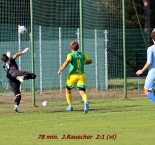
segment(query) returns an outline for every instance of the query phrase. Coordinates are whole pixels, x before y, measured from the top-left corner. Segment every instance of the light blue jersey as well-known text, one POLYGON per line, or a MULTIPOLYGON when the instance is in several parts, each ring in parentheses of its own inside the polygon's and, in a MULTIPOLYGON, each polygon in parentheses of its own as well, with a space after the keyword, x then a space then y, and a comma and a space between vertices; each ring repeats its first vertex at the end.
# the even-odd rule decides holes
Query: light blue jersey
POLYGON ((155 45, 151 45, 153 46, 148 47, 147 52, 147 63, 150 64, 151 64, 148 70, 148 74, 146 78, 144 88, 151 91, 155 90, 155 45))

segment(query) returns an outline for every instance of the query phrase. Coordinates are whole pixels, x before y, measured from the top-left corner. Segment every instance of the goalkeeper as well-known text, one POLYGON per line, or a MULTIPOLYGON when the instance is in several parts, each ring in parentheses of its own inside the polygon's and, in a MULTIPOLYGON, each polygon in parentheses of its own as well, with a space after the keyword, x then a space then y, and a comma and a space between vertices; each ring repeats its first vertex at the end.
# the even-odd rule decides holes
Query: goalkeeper
POLYGON ((20 52, 18 52, 11 57, 10 56, 10 52, 7 52, 7 54, 2 54, 1 59, 4 63, 3 69, 4 68, 7 74, 6 76, 8 79, 8 81, 10 85, 11 89, 13 92, 16 98, 15 99, 15 104, 14 109, 16 112, 20 112, 19 106, 21 99, 20 84, 25 80, 31 79, 35 79, 36 75, 32 73, 24 71, 19 70, 18 67, 17 63, 16 63, 15 59, 20 56, 27 52, 29 49, 30 48, 25 48, 25 50, 20 52))
POLYGON ((153 102, 155 103, 155 83, 154 85, 155 79, 155 29, 154 29, 151 34, 152 39, 153 43, 153 45, 149 47, 148 46, 147 53, 147 61, 143 68, 137 71, 136 74, 138 76, 142 74, 142 73, 148 69, 148 73, 145 81, 144 90, 145 95, 153 102))
POLYGON ((78 52, 79 46, 78 42, 75 41, 70 43, 70 47, 71 53, 68 54, 66 60, 60 68, 58 72, 58 75, 60 75, 60 74, 68 65, 69 63, 69 74, 66 81, 66 97, 68 105, 67 111, 73 111, 72 103, 71 90, 74 86, 75 85, 77 85, 77 88, 79 88, 79 92, 83 99, 84 103, 84 113, 87 113, 89 109, 89 107, 87 99, 87 95, 85 91, 86 81, 86 76, 84 70, 84 65, 87 64, 91 64, 92 62, 92 61, 89 57, 89 56, 82 52, 78 52))

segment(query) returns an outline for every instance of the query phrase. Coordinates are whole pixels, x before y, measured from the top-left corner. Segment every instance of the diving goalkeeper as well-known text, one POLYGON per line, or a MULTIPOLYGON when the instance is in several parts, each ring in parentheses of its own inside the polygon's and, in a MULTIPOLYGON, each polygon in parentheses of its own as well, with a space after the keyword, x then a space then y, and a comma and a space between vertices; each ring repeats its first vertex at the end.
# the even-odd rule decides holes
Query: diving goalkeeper
POLYGON ((29 51, 29 48, 25 48, 25 50, 20 52, 18 52, 12 56, 13 57, 6 55, 8 54, 2 54, 1 59, 4 63, 3 69, 4 68, 7 74, 6 76, 10 85, 11 89, 13 92, 15 96, 15 103, 14 110, 19 113, 20 111, 21 113, 19 106, 21 100, 21 96, 20 87, 21 83, 25 81, 23 80, 34 79, 36 78, 36 75, 32 73, 24 71, 19 70, 18 67, 18 66, 15 60, 16 60, 16 58, 22 55, 28 51, 29 51))

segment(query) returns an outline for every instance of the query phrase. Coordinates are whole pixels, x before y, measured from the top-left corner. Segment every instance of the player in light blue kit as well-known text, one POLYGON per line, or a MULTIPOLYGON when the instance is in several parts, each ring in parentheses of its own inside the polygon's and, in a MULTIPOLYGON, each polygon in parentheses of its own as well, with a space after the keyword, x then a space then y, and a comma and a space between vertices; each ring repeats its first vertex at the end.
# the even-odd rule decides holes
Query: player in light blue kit
POLYGON ((137 71, 136 74, 138 76, 142 74, 142 73, 148 69, 148 74, 146 78, 144 88, 144 92, 150 100, 154 103, 155 103, 155 83, 154 85, 155 79, 155 29, 154 29, 151 34, 152 40, 154 44, 152 46, 148 47, 147 52, 147 61, 143 68, 142 69, 137 71))

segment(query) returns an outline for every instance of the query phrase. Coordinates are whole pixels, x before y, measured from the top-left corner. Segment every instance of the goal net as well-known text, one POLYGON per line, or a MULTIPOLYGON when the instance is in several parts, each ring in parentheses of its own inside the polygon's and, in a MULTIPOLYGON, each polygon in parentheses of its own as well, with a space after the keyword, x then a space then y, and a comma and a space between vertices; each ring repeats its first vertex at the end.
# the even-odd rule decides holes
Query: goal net
MULTIPOLYGON (((59 68, 66 59, 67 54, 70 53, 69 44, 70 42, 75 40, 79 42, 82 40, 83 44, 81 45, 80 50, 88 54, 93 61, 93 64, 85 67, 87 78, 87 91, 91 99, 114 97, 121 97, 123 89, 123 65, 122 32, 122 5, 121 0, 83 0, 80 6, 80 0, 33 0, 33 11, 34 45, 34 56, 35 72, 37 76, 35 83, 35 90, 37 94, 45 95, 50 101, 57 100, 61 97, 65 99, 64 94, 65 83, 68 73, 68 69, 64 70, 61 76, 57 76, 57 72, 59 68)), ((27 47, 31 47, 30 35, 31 37, 30 14, 30 0, 8 0, 6 1, 1 1, 1 12, 0 16, 1 22, 0 26, 1 32, 0 50, 1 54, 9 51, 13 54, 18 51, 20 51, 27 47), (18 27, 22 25, 26 26, 28 30, 27 34, 19 35, 18 32, 18 27)), ((2 67, 3 63, 0 63, 1 67, 0 76, 0 87, 2 96, 12 95, 9 85, 5 76, 6 75, 2 67)), ((17 59, 17 63, 22 70, 31 71, 31 52, 29 52, 17 59)), ((22 92, 26 94, 31 92, 31 81, 26 81, 21 85, 22 92)))

